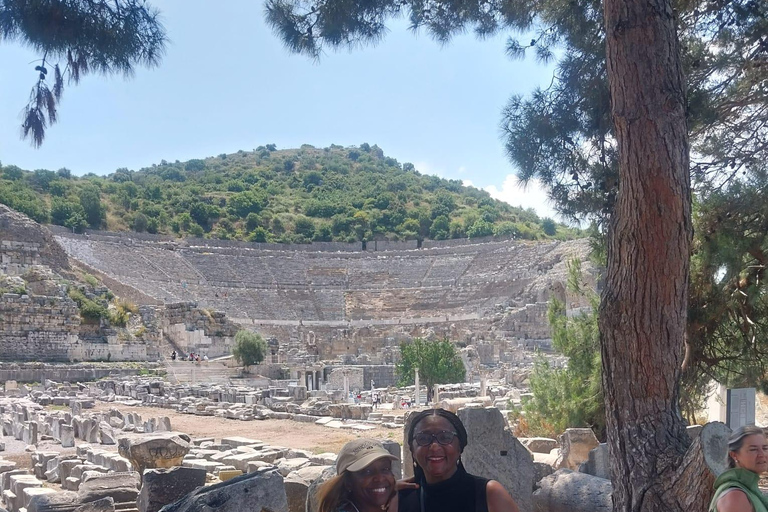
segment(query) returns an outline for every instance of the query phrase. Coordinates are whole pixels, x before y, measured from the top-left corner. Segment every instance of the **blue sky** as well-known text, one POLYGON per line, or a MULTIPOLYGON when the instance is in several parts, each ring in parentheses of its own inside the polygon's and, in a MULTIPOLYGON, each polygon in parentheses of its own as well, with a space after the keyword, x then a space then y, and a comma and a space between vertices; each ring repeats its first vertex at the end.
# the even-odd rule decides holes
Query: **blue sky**
POLYGON ((507 33, 481 41, 467 33, 443 48, 424 32, 413 34, 402 20, 392 23, 389 34, 380 44, 355 50, 328 51, 319 62, 288 52, 264 22, 262 1, 155 0, 171 41, 159 68, 139 68, 132 78, 88 76, 79 85, 66 88, 59 110, 59 122, 49 129, 43 146, 38 150, 19 138, 20 114, 36 77, 34 52, 9 43, 0 43, 0 162, 28 169, 67 167, 76 174, 108 174, 121 167, 137 170, 162 160, 184 160, 246 150, 271 142, 284 149, 309 144, 313 146, 375 144, 400 162, 412 162, 420 172, 464 180, 512 204, 535 208, 541 216, 552 215, 544 194, 534 184, 523 191, 514 178, 515 170, 505 156, 499 127, 501 111, 512 94, 525 94, 552 81, 552 68, 529 59, 515 62, 504 55, 507 33))

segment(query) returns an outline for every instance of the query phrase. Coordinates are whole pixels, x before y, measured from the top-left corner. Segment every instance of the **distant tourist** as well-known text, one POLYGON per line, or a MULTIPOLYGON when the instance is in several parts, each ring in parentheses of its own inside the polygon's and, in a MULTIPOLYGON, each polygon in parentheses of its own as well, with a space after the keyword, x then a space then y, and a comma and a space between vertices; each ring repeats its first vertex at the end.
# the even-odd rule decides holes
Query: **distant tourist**
POLYGON ((768 497, 762 494, 758 486, 759 476, 768 469, 768 440, 763 429, 754 425, 738 427, 729 438, 727 460, 729 469, 721 474, 716 480, 714 484, 716 491, 709 507, 709 512, 768 512, 768 497))
POLYGON ((177 357, 177 353, 174 349, 171 354, 171 357, 172 361, 175 361, 177 357))
POLYGON ((208 358, 207 354, 203 356, 203 360, 204 362, 208 362, 209 358, 208 358))
POLYGON ((459 418, 451 412, 441 409, 429 409, 415 415, 409 428, 407 438, 414 460, 414 476, 411 484, 406 481, 399 482, 398 512, 464 512, 468 511, 489 512, 519 512, 517 505, 509 494, 499 482, 467 474, 461 461, 461 454, 467 443, 467 432, 459 418))
POLYGON ((395 480, 392 470, 392 461, 399 459, 384 449, 381 443, 375 440, 362 438, 351 441, 344 446, 338 455, 336 463, 337 475, 323 484, 318 491, 318 512, 379 512, 386 510, 395 494, 395 480))

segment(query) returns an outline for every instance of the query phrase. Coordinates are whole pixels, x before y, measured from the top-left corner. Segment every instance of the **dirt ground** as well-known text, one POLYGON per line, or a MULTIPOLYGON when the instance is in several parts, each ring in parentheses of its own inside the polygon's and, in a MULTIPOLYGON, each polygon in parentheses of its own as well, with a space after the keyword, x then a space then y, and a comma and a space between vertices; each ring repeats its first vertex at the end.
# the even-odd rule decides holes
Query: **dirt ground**
POLYGON ((214 437, 217 441, 225 437, 238 436, 250 438, 272 445, 308 450, 316 453, 332 452, 336 454, 347 441, 362 437, 368 437, 380 439, 391 439, 402 443, 403 429, 389 429, 381 427, 365 431, 360 431, 345 429, 336 429, 311 423, 305 423, 288 420, 265 420, 241 421, 209 416, 201 416, 179 413, 171 409, 148 407, 132 407, 111 403, 97 402, 93 411, 106 411, 112 408, 118 408, 122 413, 132 412, 140 414, 144 421, 153 417, 168 416, 171 420, 172 428, 176 431, 185 433, 194 438, 205 437, 214 437))

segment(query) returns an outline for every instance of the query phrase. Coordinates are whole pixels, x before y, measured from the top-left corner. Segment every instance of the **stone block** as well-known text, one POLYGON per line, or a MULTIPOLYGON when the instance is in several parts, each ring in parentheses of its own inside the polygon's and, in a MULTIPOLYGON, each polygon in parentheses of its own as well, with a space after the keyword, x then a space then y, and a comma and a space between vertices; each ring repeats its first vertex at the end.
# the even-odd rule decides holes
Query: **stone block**
POLYGON ((288 507, 288 512, 305 512, 307 494, 310 484, 302 479, 290 475, 285 478, 284 483, 288 507))
POLYGON ((602 443, 588 453, 588 460, 579 465, 579 472, 585 473, 594 476, 605 479, 610 479, 610 464, 608 447, 606 443, 602 443))
POLYGON ((597 447, 599 443, 591 428, 568 428, 560 437, 560 454, 555 468, 562 468, 576 470, 582 462, 587 461, 591 450, 597 447))
POLYGON ((311 464, 308 458, 296 458, 288 459, 284 458, 282 459, 278 459, 275 463, 280 474, 285 477, 290 473, 296 470, 311 464))
POLYGON ((74 429, 72 425, 61 425, 59 432, 60 441, 63 448, 74 447, 75 445, 74 429))
POLYGON ((221 444, 228 445, 232 447, 236 447, 241 446, 257 444, 258 443, 263 444, 262 442, 257 440, 241 437, 236 436, 232 437, 222 438, 221 444))
POLYGON ((337 457, 337 454, 328 452, 329 453, 323 453, 311 456, 309 458, 312 463, 322 465, 335 465, 337 457))
POLYGON ((201 469, 206 471, 212 474, 216 468, 224 465, 218 462, 201 459, 185 459, 182 464, 182 467, 186 467, 196 469, 201 469))
POLYGON ((561 469, 539 481, 539 488, 533 494, 534 512, 612 512, 611 492, 612 488, 610 480, 600 478, 566 469, 561 469))
POLYGON ((23 500, 22 498, 23 507, 28 507, 30 502, 33 497, 54 494, 58 492, 54 489, 45 487, 30 487, 23 490, 23 500))
POLYGON ((86 503, 76 508, 73 512, 115 512, 115 503, 113 497, 105 497, 92 502, 86 503))
POLYGON ((544 478, 554 473, 554 469, 552 465, 544 463, 538 462, 534 460, 534 489, 538 488, 538 483, 544 478))
POLYGON ((463 464, 469 473, 499 481, 514 497, 521 512, 531 512, 534 471, 533 461, 530 453, 508 430, 506 422, 497 408, 482 408, 460 409, 458 415, 468 432, 468 443, 462 455, 463 464))
POLYGON ((221 470, 217 472, 218 477, 222 482, 230 480, 239 476, 243 475, 243 471, 237 469, 232 470, 221 470))
POLYGON ((140 478, 138 472, 112 473, 86 472, 82 476, 82 481, 78 490, 78 495, 82 503, 89 502, 106 497, 111 497, 118 503, 135 502, 139 493, 139 486, 140 478))
POLYGON ((169 469, 149 469, 144 472, 141 489, 137 502, 138 512, 156 512, 164 506, 177 501, 206 483, 206 470, 178 467, 169 469))
POLYGON ((329 466, 322 471, 321 475, 312 482, 309 487, 307 493, 306 508, 306 512, 317 512, 319 508, 317 497, 318 490, 325 482, 336 476, 336 467, 329 466))
POLYGON ((520 438, 521 443, 533 453, 538 453, 549 454, 551 451, 559 446, 557 440, 549 438, 537 437, 531 438, 520 438))
POLYGON ((129 460, 135 469, 143 474, 144 470, 148 469, 169 468, 182 465, 183 458, 188 452, 191 446, 188 440, 177 435, 165 434, 159 434, 138 438, 119 438, 118 449, 121 456, 129 460))
POLYGON ((76 492, 66 491, 50 494, 32 497, 27 507, 27 512, 66 512, 73 511, 80 503, 76 492))
POLYGON ((211 509, 209 504, 216 503, 216 512, 240 512, 244 510, 269 510, 275 512, 288 512, 287 500, 282 476, 275 472, 259 472, 248 474, 208 487, 203 487, 189 494, 180 501, 163 507, 162 512, 205 512, 211 509))

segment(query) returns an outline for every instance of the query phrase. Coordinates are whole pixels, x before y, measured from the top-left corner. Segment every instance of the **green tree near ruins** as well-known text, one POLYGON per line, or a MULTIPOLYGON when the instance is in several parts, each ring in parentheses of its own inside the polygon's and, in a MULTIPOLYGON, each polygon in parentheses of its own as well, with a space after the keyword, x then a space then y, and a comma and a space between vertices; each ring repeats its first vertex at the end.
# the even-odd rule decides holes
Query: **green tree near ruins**
POLYGON ((464 382, 466 370, 462 361, 454 345, 446 339, 437 341, 430 341, 420 338, 416 338, 410 343, 402 342, 400 346, 401 361, 397 363, 395 370, 399 386, 415 385, 415 368, 419 368, 420 384, 426 384, 430 397, 434 384, 443 384, 464 382))
POLYGON ((557 436, 569 427, 591 427, 599 438, 604 438, 605 418, 604 398, 601 387, 601 367, 598 322, 599 296, 584 284, 580 261, 574 260, 568 263, 569 274, 567 284, 569 293, 588 299, 589 307, 572 316, 567 316, 564 302, 555 298, 550 301, 547 317, 552 330, 553 347, 568 358, 567 366, 561 368, 552 366, 542 357, 536 362, 529 381, 533 397, 523 406, 528 432, 534 435, 557 436))
POLYGON ((166 34, 158 19, 158 13, 143 0, 70 0, 65 2, 57 0, 0 0, 0 40, 16 42, 39 53, 41 58, 34 62, 35 83, 32 89, 29 102, 23 112, 22 135, 38 148, 44 140, 46 128, 58 120, 57 110, 66 82, 75 84, 88 73, 98 73, 104 75, 120 74, 131 76, 136 65, 154 66, 158 64, 166 43, 166 34))
POLYGON ((267 353, 267 345, 261 335, 247 330, 239 330, 235 336, 235 345, 232 352, 233 356, 240 364, 244 366, 244 371, 247 373, 250 366, 259 364, 264 360, 267 353))

